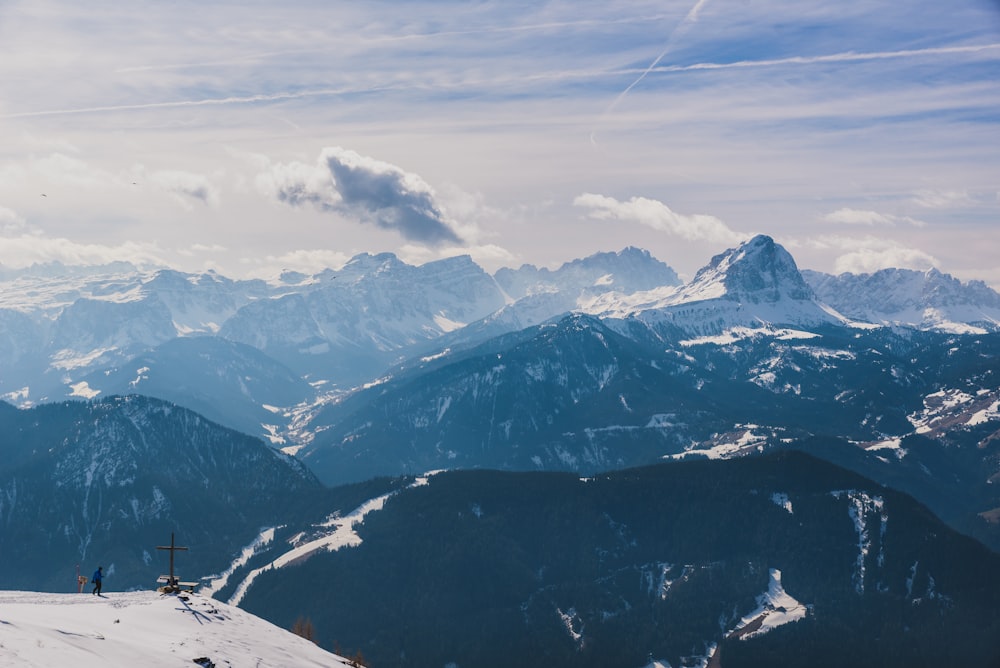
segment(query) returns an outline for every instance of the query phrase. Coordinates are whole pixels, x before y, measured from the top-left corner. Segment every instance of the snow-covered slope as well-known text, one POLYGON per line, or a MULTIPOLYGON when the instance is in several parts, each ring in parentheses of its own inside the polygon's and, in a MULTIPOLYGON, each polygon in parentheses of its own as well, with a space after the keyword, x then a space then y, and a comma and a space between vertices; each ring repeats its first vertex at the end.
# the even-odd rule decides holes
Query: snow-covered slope
POLYGON ((10 668, 99 668, 137 666, 148 668, 188 666, 240 666, 282 668, 351 666, 349 661, 322 649, 315 644, 238 608, 198 595, 163 595, 150 591, 91 595, 88 587, 83 594, 58 594, 0 590, 0 665, 10 668))

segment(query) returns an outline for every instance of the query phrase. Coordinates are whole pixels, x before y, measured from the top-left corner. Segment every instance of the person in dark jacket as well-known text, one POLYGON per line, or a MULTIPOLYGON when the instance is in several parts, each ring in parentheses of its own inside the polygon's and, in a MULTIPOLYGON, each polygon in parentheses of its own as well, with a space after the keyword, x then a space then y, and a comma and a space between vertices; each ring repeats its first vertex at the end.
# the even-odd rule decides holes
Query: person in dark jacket
POLYGON ((92 594, 101 595, 102 584, 103 576, 103 567, 99 566, 92 576, 91 582, 95 584, 92 593, 92 594))

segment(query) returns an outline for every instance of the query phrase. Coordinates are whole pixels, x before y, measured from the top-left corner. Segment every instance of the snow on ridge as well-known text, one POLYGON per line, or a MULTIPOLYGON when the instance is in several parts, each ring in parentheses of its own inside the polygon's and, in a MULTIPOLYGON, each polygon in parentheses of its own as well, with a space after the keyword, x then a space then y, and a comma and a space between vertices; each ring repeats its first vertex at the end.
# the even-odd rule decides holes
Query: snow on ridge
POLYGON ((439 312, 432 317, 435 324, 442 332, 446 333, 454 331, 465 327, 467 323, 460 322, 447 318, 443 313, 439 312))
POLYGON ((355 546, 361 544, 361 538, 354 530, 354 526, 361 523, 369 512, 380 510, 392 492, 366 502, 344 517, 331 517, 320 526, 331 530, 319 537, 289 549, 267 564, 250 572, 240 583, 228 601, 230 605, 238 606, 254 581, 260 574, 268 570, 286 567, 305 560, 322 550, 335 551, 343 547, 355 546))
POLYGON ((757 608, 743 617, 732 630, 727 633, 727 637, 734 637, 744 640, 764 634, 780 626, 805 618, 808 614, 809 609, 785 591, 781 581, 781 570, 772 567, 769 571, 769 586, 767 591, 757 597, 757 608))
POLYGON ((565 612, 557 608, 557 612, 569 636, 571 637, 578 649, 580 649, 584 646, 583 625, 575 608, 571 607, 565 612))
POLYGON ((855 572, 852 577, 856 592, 863 595, 865 588, 865 580, 867 569, 867 560, 872 544, 872 540, 868 525, 868 515, 878 513, 880 522, 879 527, 879 552, 877 558, 877 565, 882 566, 884 562, 884 538, 887 526, 888 516, 885 509, 883 497, 856 490, 838 490, 829 493, 836 498, 846 498, 848 502, 848 512, 854 524, 858 538, 858 556, 856 560, 855 572))
POLYGON ((771 494, 770 499, 774 504, 786 510, 789 514, 793 514, 793 507, 787 493, 779 492, 775 492, 771 494))
POLYGON ((580 295, 577 300, 577 311, 603 318, 611 318, 622 319, 644 311, 661 309, 674 304, 680 286, 661 286, 628 294, 613 290, 595 295, 580 295))
POLYGON ((86 399, 91 399, 99 395, 102 391, 91 388, 87 381, 82 381, 69 385, 72 391, 68 396, 74 396, 86 399))
POLYGON ((207 583, 202 585, 200 589, 201 594, 209 596, 225 587, 228 583, 229 577, 240 567, 246 564, 260 548, 272 542, 274 538, 276 529, 275 527, 264 528, 249 545, 245 546, 241 553, 223 573, 202 580, 208 579, 207 583))
POLYGON ((895 455, 897 459, 902 459, 908 452, 902 445, 902 438, 896 437, 864 445, 865 449, 870 452, 874 452, 884 450, 889 450, 895 455))
POLYGON ((1000 419, 1000 394, 995 391, 983 389, 978 391, 975 396, 961 389, 943 389, 925 396, 923 400, 924 408, 907 416, 916 433, 927 433, 937 429, 953 428, 957 426, 971 427, 990 421, 1000 419))
POLYGON ((63 349, 58 351, 52 355, 51 368, 65 371, 69 371, 74 369, 87 367, 106 354, 117 352, 117 347, 109 347, 105 348, 98 348, 88 352, 82 352, 69 349, 63 349))
MULTIPOLYGON (((263 572, 300 563, 321 551, 336 551, 342 548, 360 545, 362 540, 353 527, 362 523, 368 514, 382 509, 386 501, 398 492, 393 491, 367 501, 345 516, 333 515, 317 527, 322 530, 319 536, 295 546, 284 552, 267 564, 250 572, 240 583, 228 601, 230 605, 239 606, 254 580, 263 572)), ((256 541, 245 549, 237 561, 242 560, 244 564, 257 548, 265 543, 256 541), (250 555, 245 557, 247 550, 251 550, 250 555)), ((429 477, 437 472, 428 472, 411 483, 410 488, 427 484, 429 477)), ((226 572, 231 574, 240 565, 235 563, 226 572)), ((223 585, 210 589, 214 591, 220 589, 223 585)), ((263 532, 258 540, 264 537, 263 532)))
POLYGON ((701 336, 677 342, 682 346, 687 347, 710 344, 715 345, 728 345, 740 340, 769 336, 779 340, 787 340, 820 338, 819 334, 805 331, 786 328, 777 328, 734 326, 716 335, 701 336))
POLYGON ((761 451, 768 438, 766 434, 755 433, 760 430, 759 425, 746 424, 744 425, 734 425, 734 431, 716 437, 717 443, 708 448, 698 448, 693 444, 682 452, 663 456, 663 459, 682 460, 690 456, 696 457, 701 456, 711 459, 723 459, 744 454, 749 450, 761 451))
POLYGON ((676 454, 665 455, 663 459, 683 460, 688 457, 695 457, 702 456, 711 459, 724 459, 732 455, 736 455, 742 450, 743 446, 738 443, 733 443, 730 442, 718 444, 710 448, 692 448, 676 454))
POLYGON ((966 424, 969 426, 973 426, 987 422, 991 420, 1000 419, 1000 400, 994 402, 986 408, 975 412, 969 419, 966 424))

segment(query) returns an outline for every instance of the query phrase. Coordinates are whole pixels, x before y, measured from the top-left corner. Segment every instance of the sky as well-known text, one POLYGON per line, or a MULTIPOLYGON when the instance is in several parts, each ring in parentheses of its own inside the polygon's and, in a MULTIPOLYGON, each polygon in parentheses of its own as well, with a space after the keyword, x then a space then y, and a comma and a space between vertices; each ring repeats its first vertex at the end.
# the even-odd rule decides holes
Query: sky
POLYGON ((0 266, 15 269, 37 263, 94 264, 117 260, 242 277, 339 267, 358 252, 391 252, 413 264, 466 253, 489 271, 528 263, 553 268, 575 258, 631 246, 643 247, 688 279, 713 256, 758 233, 768 234, 792 253, 801 269, 865 273, 888 267, 937 270, 1000 287, 1000 4, 997 0, 912 1, 712 0, 506 2, 421 0, 403 2, 109 1, 2 0, 0 12, 0 266))

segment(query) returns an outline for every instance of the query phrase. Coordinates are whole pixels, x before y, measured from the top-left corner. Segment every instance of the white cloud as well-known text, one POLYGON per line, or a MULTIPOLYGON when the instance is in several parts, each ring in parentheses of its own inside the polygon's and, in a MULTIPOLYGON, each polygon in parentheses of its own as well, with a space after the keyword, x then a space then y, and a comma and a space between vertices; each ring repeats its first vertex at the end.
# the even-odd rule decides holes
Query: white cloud
POLYGON ((116 245, 78 243, 66 238, 47 237, 41 234, 23 234, 18 236, 0 237, 0 264, 13 268, 23 268, 38 263, 60 262, 69 265, 105 264, 116 261, 126 261, 138 265, 154 265, 161 266, 167 264, 162 259, 162 253, 155 243, 126 241, 116 245))
POLYGON ((642 197, 634 197, 624 202, 602 195, 586 193, 574 198, 574 205, 590 209, 589 215, 593 218, 602 219, 614 219, 637 222, 657 230, 669 233, 690 241, 705 241, 727 243, 737 243, 748 238, 749 235, 735 232, 719 219, 710 215, 701 214, 685 215, 676 213, 665 204, 659 201, 642 197))
POLYGON ((941 209, 959 207, 966 207, 974 204, 975 201, 968 191, 948 190, 920 190, 915 193, 913 202, 921 207, 933 209, 941 209))
POLYGON ((329 268, 339 269, 350 260, 350 255, 337 251, 326 249, 300 249, 283 253, 279 255, 269 255, 262 257, 251 257, 243 258, 240 262, 248 270, 248 275, 261 278, 271 278, 287 270, 292 270, 310 274, 317 273, 329 268))
POLYGON ((824 221, 854 225, 894 225, 898 223, 904 223, 919 227, 927 226, 925 222, 906 216, 879 213, 875 211, 846 208, 841 208, 824 216, 824 221))
POLYGON ((403 261, 413 265, 421 265, 434 260, 464 255, 468 255, 487 272, 492 273, 500 268, 514 264, 516 260, 515 256, 507 250, 497 245, 489 244, 464 247, 457 246, 437 248, 408 244, 401 247, 397 252, 397 256, 403 261))
POLYGON ((207 245, 199 243, 195 243, 190 246, 190 251, 194 253, 206 253, 223 252, 228 249, 224 246, 217 244, 207 245))
POLYGON ((837 256, 834 262, 835 273, 872 273, 881 269, 892 268, 903 268, 923 271, 939 266, 939 262, 935 257, 920 249, 905 246, 894 240, 869 236, 861 238, 828 235, 811 241, 809 245, 819 249, 847 251, 837 256))
POLYGON ((123 180, 108 172, 92 166, 85 161, 65 154, 56 152, 41 158, 32 158, 29 164, 30 171, 40 177, 43 183, 50 185, 69 186, 87 188, 104 187, 112 185, 120 185, 123 180))
POLYGON ((26 221, 15 211, 6 207, 0 206, 0 234, 7 235, 20 233, 24 231, 26 227, 26 221))
POLYGON ((897 246, 888 248, 869 248, 861 249, 839 256, 835 261, 834 266, 837 273, 870 273, 887 268, 906 268, 924 271, 938 265, 938 261, 934 257, 918 249, 897 246))

